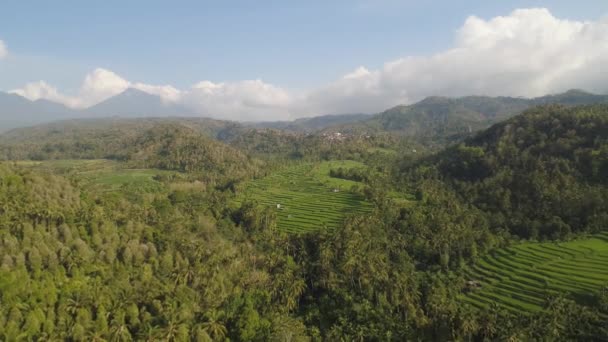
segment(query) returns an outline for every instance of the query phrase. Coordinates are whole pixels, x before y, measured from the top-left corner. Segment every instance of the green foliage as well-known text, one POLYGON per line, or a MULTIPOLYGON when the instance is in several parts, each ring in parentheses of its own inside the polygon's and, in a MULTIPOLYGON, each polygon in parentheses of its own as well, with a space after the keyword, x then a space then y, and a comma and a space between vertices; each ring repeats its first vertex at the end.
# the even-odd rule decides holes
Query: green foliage
MULTIPOLYGON (((68 134, 48 133, 25 143, 17 139, 15 143, 5 136, 10 141, 0 146, 0 159, 14 160, 105 159, 127 162, 132 169, 141 168, 153 168, 194 173, 204 176, 209 181, 221 183, 255 174, 260 162, 253 160, 243 153, 227 145, 212 139, 183 122, 173 123, 156 122, 148 123, 144 120, 143 127, 126 125, 126 127, 105 126, 76 129, 68 134)), ((116 182, 110 178, 107 182, 116 182)))
POLYGON ((605 209, 608 205, 607 160, 608 148, 608 107, 604 106, 571 108, 550 106, 533 109, 520 116, 496 125, 459 145, 452 147, 429 159, 413 171, 406 171, 411 179, 421 180, 433 177, 440 179, 446 186, 459 195, 461 201, 472 205, 486 213, 492 231, 497 232, 506 228, 510 233, 526 238, 540 239, 555 238, 567 238, 571 233, 586 232, 595 232, 605 228, 608 218, 605 209))
POLYGON ((543 307, 545 298, 565 292, 581 303, 594 305, 593 293, 601 293, 600 287, 608 281, 608 273, 604 267, 608 260, 608 235, 604 233, 591 238, 561 243, 523 243, 507 248, 494 251, 467 269, 466 274, 468 279, 478 282, 482 288, 471 291, 464 299, 476 306, 487 307, 489 303, 497 303, 506 309, 515 312, 539 312, 543 307))
MULTIPOLYGON (((294 341, 487 340, 601 340, 605 335, 607 265, 606 208, 607 107, 578 108, 542 107, 498 125, 434 156, 424 157, 429 149, 387 136, 286 134, 270 130, 245 130, 222 125, 211 129, 231 145, 209 139, 202 123, 193 119, 131 121, 124 127, 78 125, 64 130, 52 125, 33 134, 29 142, 9 133, 9 143, 0 149, 4 159, 35 158, 44 160, 0 163, 0 340, 294 341), (574 239, 569 242, 524 242, 520 239, 574 239)), ((474 121, 475 111, 453 111, 453 102, 429 98, 425 118, 411 120, 407 125, 463 118, 474 121)), ((494 119, 509 115, 516 98, 492 103, 481 97, 456 100, 458 106, 474 106, 494 119)), ((431 124, 420 129, 453 134, 449 126, 431 124)), ((458 135, 465 126, 454 126, 458 135)))
POLYGON ((245 226, 259 226, 259 223, 271 220, 275 217, 278 229, 290 232, 300 232, 315 231, 323 229, 334 229, 339 226, 344 218, 349 214, 370 212, 371 208, 370 203, 366 202, 361 194, 350 190, 364 185, 353 181, 330 178, 330 170, 335 166, 347 167, 354 166, 361 166, 362 164, 350 161, 334 161, 317 164, 306 163, 286 168, 262 179, 254 180, 247 183, 240 189, 237 203, 241 207, 235 213, 235 222, 243 222, 245 226), (258 211, 257 206, 263 208, 258 211))

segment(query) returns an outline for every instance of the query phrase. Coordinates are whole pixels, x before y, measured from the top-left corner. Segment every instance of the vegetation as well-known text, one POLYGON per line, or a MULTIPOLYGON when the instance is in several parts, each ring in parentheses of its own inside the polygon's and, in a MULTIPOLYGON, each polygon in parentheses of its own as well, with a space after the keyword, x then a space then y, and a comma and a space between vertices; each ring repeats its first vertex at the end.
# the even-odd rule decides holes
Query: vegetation
POLYGON ((459 98, 430 97, 408 106, 403 105, 394 107, 364 121, 344 124, 327 129, 368 134, 377 134, 381 132, 389 132, 397 135, 409 137, 426 145, 440 147, 448 143, 458 142, 467 137, 496 123, 522 113, 529 108, 540 105, 558 104, 571 106, 576 105, 608 104, 608 96, 592 94, 578 90, 571 90, 561 94, 552 95, 529 99, 506 97, 471 96, 459 98))
POLYGON ((494 302, 509 310, 516 312, 537 312, 541 310, 546 299, 563 293, 582 303, 592 304, 601 287, 608 282, 608 233, 604 232, 593 237, 567 242, 525 243, 517 244, 511 247, 494 251, 475 262, 465 273, 473 285, 465 300, 480 308, 486 308, 494 302))
MULTIPOLYGON (((12 132, 2 138, 0 172, 0 340, 128 341, 133 340, 197 341, 478 340, 604 340, 608 334, 608 236, 605 230, 608 225, 608 106, 569 107, 547 106, 531 109, 432 155, 434 146, 385 134, 308 135, 268 130, 221 128, 224 138, 206 133, 189 121, 142 120, 123 126, 91 125, 30 129, 31 139, 12 132)), ((502 107, 495 110, 497 119, 507 112, 502 107)))
POLYGON ((278 229, 290 232, 301 232, 316 231, 322 229, 336 229, 348 214, 361 213, 371 212, 372 205, 367 202, 362 194, 363 190, 363 184, 357 182, 334 178, 330 178, 333 167, 348 168, 360 167, 362 164, 350 161, 332 161, 318 164, 305 163, 276 172, 267 177, 245 184, 240 197, 240 204, 245 206, 260 205, 266 210, 265 215, 276 216, 277 225, 278 229))

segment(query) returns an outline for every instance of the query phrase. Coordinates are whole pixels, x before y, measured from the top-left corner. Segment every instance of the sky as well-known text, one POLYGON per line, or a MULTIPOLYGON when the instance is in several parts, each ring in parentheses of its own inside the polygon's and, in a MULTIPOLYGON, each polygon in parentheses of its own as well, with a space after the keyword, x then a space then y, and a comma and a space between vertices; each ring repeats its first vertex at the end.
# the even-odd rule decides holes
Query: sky
POLYGON ((32 100, 44 98, 76 108, 86 108, 132 87, 160 96, 167 103, 177 103, 191 108, 201 115, 235 120, 274 120, 326 114, 376 112, 398 104, 406 104, 433 95, 451 96, 480 95, 536 96, 577 88, 608 94, 608 4, 605 0, 589 1, 518 1, 436 1, 357 0, 345 1, 138 1, 34 1, 22 0, 0 3, 0 90, 16 93, 32 100))

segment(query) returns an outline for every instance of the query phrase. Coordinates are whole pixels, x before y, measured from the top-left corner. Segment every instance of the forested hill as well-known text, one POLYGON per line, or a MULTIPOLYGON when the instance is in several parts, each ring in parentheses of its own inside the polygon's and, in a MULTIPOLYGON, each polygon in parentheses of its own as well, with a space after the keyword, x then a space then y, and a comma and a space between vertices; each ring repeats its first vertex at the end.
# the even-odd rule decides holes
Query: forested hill
POLYGON ((322 130, 328 127, 362 121, 370 118, 371 114, 341 114, 337 115, 324 115, 313 117, 302 118, 291 121, 279 121, 252 123, 248 125, 257 128, 267 128, 283 130, 293 132, 297 132, 308 133, 322 130))
POLYGON ((243 127, 235 122, 196 117, 168 117, 146 118, 131 118, 107 117, 108 118, 73 119, 58 121, 26 127, 13 129, 0 135, 0 144, 42 143, 78 138, 82 135, 89 136, 106 136, 111 133, 120 136, 138 134, 159 124, 174 124, 189 128, 207 136, 224 140, 243 127))
POLYGON ((326 130, 331 131, 339 131, 345 133, 357 133, 374 134, 380 132, 390 132, 396 134, 415 138, 420 141, 439 143, 458 141, 472 133, 488 127, 493 124, 518 114, 533 106, 547 104, 578 105, 608 103, 608 95, 597 95, 577 90, 571 90, 562 94, 545 96, 533 99, 506 97, 471 96, 458 98, 436 97, 429 97, 415 104, 398 106, 387 110, 365 121, 331 127, 326 130))
POLYGON ((133 167, 155 168, 188 172, 203 172, 209 175, 218 175, 228 174, 234 177, 241 176, 253 167, 253 161, 244 153, 210 137, 224 128, 227 132, 233 127, 229 124, 212 120, 188 120, 141 119, 137 120, 78 120, 32 128, 15 130, 3 136, 0 140, 0 159, 8 160, 91 159, 108 159, 126 161, 133 167))
POLYGON ((435 173, 445 187, 455 192, 462 201, 474 206, 485 212, 491 229, 496 232, 504 230, 525 238, 564 238, 575 232, 596 232, 608 226, 608 117, 608 105, 573 107, 551 105, 533 108, 518 116, 493 126, 460 144, 449 148, 431 159, 423 162, 414 172, 415 177, 429 184, 428 176, 435 173))
POLYGON ((127 149, 127 158, 142 167, 189 172, 215 172, 235 177, 242 176, 244 172, 252 167, 252 160, 244 153, 225 144, 204 136, 194 130, 177 125, 165 125, 157 126, 145 132, 132 141, 132 147, 127 149))

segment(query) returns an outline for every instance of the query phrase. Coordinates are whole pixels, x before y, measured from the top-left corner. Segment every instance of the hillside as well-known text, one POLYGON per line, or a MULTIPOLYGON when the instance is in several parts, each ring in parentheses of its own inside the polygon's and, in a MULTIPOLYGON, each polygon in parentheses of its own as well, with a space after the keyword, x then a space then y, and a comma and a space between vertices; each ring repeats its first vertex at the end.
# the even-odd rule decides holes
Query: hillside
POLYGON ((71 340, 190 340, 295 340, 484 340, 507 340, 515 334, 525 341, 553 335, 567 341, 584 335, 590 341, 606 335, 604 320, 608 311, 606 256, 607 194, 607 105, 581 107, 547 106, 530 109, 437 154, 404 153, 394 141, 364 136, 313 135, 239 127, 230 123, 192 119, 138 119, 76 120, 13 131, 4 137, 3 157, 13 160, 0 163, 0 284, 2 296, 0 335, 5 340, 17 340, 21 334, 36 339, 48 336, 71 340), (250 156, 264 154, 269 157, 262 162, 250 156), (227 136, 230 146, 212 137, 227 136))
POLYGON ((345 133, 373 134, 381 132, 390 132, 401 136, 412 137, 422 142, 431 143, 442 143, 458 141, 471 134, 488 127, 495 123, 521 113, 528 108, 538 105, 551 104, 575 105, 608 103, 608 96, 592 94, 577 90, 572 90, 562 94, 545 96, 531 99, 506 97, 471 96, 458 98, 430 97, 411 105, 398 106, 387 110, 369 119, 360 122, 330 127, 325 131, 339 131, 345 133))
POLYGON ((239 132, 241 128, 239 124, 232 122, 205 118, 191 117, 185 117, 131 118, 109 117, 107 118, 79 119, 72 119, 59 121, 27 127, 13 129, 0 135, 0 144, 5 145, 52 143, 65 139, 75 139, 81 136, 93 136, 98 135, 103 136, 108 134, 129 135, 142 132, 159 124, 175 124, 192 129, 204 135, 222 140, 226 140, 239 132))
POLYGON ((439 180, 458 195, 462 201, 474 206, 485 213, 491 230, 496 231, 504 229, 520 237, 537 239, 564 238, 574 233, 601 231, 608 223, 608 215, 605 210, 608 206, 608 127, 608 105, 579 107, 551 106, 536 107, 507 121, 497 124, 456 146, 451 147, 423 163, 417 170, 429 175, 429 167, 437 170, 439 180))
POLYGON ((125 161, 136 167, 154 168, 187 172, 205 172, 213 176, 229 175, 242 176, 252 165, 248 157, 243 153, 215 139, 217 135, 233 127, 231 123, 202 119, 106 119, 102 120, 73 120, 30 128, 16 129, 1 136, 0 141, 0 159, 10 160, 91 159, 108 159, 125 161))
POLYGON ((270 122, 250 123, 251 126, 257 128, 265 128, 276 129, 294 132, 309 133, 319 131, 332 126, 345 124, 362 121, 371 117, 371 114, 341 114, 337 115, 325 115, 306 118, 302 118, 291 121, 278 121, 270 122))

